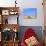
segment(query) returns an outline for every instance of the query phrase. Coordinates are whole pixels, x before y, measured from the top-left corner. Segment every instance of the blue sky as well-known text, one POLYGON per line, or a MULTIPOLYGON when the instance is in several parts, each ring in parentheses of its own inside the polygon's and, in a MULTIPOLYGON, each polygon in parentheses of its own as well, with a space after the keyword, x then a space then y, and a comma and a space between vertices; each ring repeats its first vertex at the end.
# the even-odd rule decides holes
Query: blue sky
POLYGON ((36 16, 37 14, 37 9, 35 8, 24 8, 23 11, 23 15, 26 16, 36 16))

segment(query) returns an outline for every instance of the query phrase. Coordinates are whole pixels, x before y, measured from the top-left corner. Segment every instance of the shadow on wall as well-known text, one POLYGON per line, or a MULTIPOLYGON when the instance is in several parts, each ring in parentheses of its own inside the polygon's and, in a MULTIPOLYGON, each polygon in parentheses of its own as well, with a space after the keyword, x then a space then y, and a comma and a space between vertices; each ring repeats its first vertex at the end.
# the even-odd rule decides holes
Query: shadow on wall
POLYGON ((26 30, 26 29, 31 28, 35 31, 40 42, 43 43, 43 31, 41 26, 30 26, 32 27, 28 26, 21 26, 20 28, 19 35, 20 43, 21 41, 26 30))

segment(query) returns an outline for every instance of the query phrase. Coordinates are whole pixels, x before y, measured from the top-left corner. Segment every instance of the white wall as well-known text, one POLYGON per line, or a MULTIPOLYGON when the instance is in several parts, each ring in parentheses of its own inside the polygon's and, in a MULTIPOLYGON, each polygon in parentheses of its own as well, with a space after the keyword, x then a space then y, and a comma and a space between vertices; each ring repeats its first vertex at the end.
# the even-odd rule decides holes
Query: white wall
MULTIPOLYGON (((43 15, 43 6, 42 6, 42 0, 29 0, 27 1, 27 0, 22 1, 25 3, 23 3, 23 8, 27 8, 30 7, 30 8, 37 8, 37 19, 30 19, 30 20, 29 19, 23 19, 22 16, 20 16, 20 22, 22 26, 25 26, 26 25, 26 26, 43 26, 43 21, 44 20, 43 17, 45 16, 43 15)), ((22 14, 21 15, 22 15, 22 14)))
POLYGON ((2 7, 6 6, 4 7, 13 6, 14 6, 14 1, 16 0, 0 0, 0 6, 2 7))
MULTIPOLYGON (((17 2, 18 4, 16 5, 20 7, 20 11, 19 22, 21 26, 43 26, 43 19, 44 21, 43 16, 44 18, 43 11, 42 1, 43 2, 42 0, 17 0, 17 2), (31 20, 28 19, 26 20, 22 18, 22 13, 21 15, 23 8, 30 8, 28 7, 33 8, 37 8, 37 19, 29 19, 31 20)), ((15 6, 15 5, 14 1, 16 0, 0 0, 0 6, 5 7, 3 6, 7 7, 11 6, 15 6)))

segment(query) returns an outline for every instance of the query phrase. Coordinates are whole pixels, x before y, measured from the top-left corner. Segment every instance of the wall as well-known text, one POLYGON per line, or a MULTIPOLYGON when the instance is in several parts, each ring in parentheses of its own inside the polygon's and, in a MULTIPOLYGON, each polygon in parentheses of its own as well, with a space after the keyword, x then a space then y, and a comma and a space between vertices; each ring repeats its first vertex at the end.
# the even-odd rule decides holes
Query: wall
MULTIPOLYGON (((25 26, 26 25, 26 26, 43 26, 43 17, 45 17, 43 16, 43 6, 42 6, 42 0, 36 0, 34 1, 34 0, 25 1, 27 0, 23 1, 25 3, 23 4, 23 8, 22 9, 27 7, 28 8, 28 7, 31 7, 31 8, 37 8, 37 19, 23 19, 22 16, 20 16, 20 22, 22 26, 25 26)), ((22 14, 21 15, 22 15, 22 14)))
MULTIPOLYGON (((43 9, 42 2, 44 1, 40 0, 17 0, 17 2, 18 4, 16 5, 20 7, 20 13, 19 20, 19 24, 22 26, 43 26, 44 22, 44 20, 43 9), (22 18, 22 12, 23 8, 30 8, 28 7, 33 8, 37 8, 37 18, 35 19, 28 19, 26 20, 22 18)), ((0 0, 0 6, 2 7, 6 6, 4 7, 15 6, 15 5, 14 1, 16 0, 8 0, 10 1, 6 0, 0 0)))

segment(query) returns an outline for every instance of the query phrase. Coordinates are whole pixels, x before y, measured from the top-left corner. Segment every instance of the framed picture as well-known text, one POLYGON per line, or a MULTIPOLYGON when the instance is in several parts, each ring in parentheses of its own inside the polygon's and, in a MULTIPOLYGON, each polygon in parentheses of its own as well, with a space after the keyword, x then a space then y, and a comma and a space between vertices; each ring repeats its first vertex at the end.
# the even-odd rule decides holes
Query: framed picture
POLYGON ((17 13, 18 12, 14 10, 10 10, 9 14, 12 15, 16 15, 17 13))
POLYGON ((12 11, 10 11, 10 15, 14 15, 14 12, 12 11))
POLYGON ((23 14, 23 18, 26 19, 36 19, 37 17, 37 8, 24 8, 22 14, 23 14))
POLYGON ((9 15, 9 10, 2 10, 2 15, 9 15))

